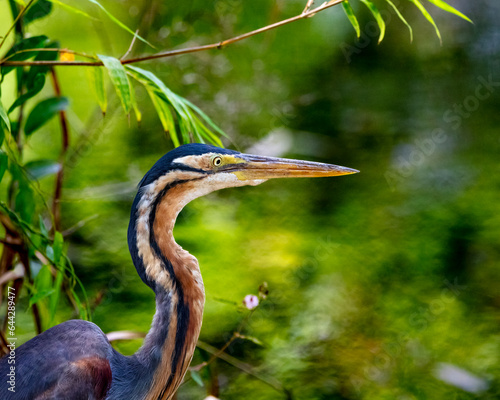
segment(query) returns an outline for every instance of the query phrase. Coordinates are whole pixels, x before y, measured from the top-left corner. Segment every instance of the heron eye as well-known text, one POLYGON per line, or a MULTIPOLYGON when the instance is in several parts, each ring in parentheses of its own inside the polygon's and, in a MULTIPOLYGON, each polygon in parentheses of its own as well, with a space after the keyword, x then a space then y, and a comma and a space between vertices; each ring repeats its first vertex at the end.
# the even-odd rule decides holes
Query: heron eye
POLYGON ((222 160, 220 156, 217 156, 213 158, 212 161, 213 166, 217 167, 221 165, 222 165, 222 160))

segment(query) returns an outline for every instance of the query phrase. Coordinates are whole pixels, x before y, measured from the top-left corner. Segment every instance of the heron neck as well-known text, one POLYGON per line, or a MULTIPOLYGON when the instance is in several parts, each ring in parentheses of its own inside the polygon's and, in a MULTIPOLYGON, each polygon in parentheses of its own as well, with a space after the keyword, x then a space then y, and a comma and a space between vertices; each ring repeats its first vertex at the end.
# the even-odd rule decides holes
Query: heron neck
POLYGON ((133 260, 141 277, 156 293, 156 311, 151 328, 140 350, 135 355, 140 364, 144 365, 151 373, 151 382, 144 400, 169 399, 181 383, 193 355, 201 327, 205 296, 201 273, 196 259, 175 242, 173 235, 173 229, 178 214, 185 203, 181 198, 183 191, 180 185, 168 184, 160 190, 147 191, 137 196, 132 213, 134 220, 131 224, 134 233, 129 226, 129 244, 133 260))

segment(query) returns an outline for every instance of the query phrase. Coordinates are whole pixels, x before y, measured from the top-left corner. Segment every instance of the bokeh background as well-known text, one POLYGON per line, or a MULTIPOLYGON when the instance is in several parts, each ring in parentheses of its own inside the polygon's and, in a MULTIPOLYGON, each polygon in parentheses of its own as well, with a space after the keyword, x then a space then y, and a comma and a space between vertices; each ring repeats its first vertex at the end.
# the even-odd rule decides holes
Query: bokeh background
MULTIPOLYGON (((206 388, 189 379, 181 388, 177 399, 203 399, 209 385, 218 382, 220 399, 285 399, 286 394, 267 383, 290 389, 294 399, 500 399, 500 134, 500 35, 498 2, 454 0, 450 3, 472 18, 474 25, 428 5, 442 32, 442 46, 431 27, 414 6, 402 2, 401 9, 413 27, 415 39, 411 44, 407 28, 386 8, 387 36, 381 44, 371 15, 354 1, 363 34, 359 41, 340 7, 219 50, 142 63, 141 67, 155 72, 171 89, 198 105, 230 136, 224 145, 241 151, 329 162, 362 170, 360 174, 332 179, 271 181, 257 187, 225 190, 194 201, 181 213, 175 231, 176 240, 200 260, 208 297, 200 340, 220 349, 249 313, 240 307, 245 294, 257 294, 260 283, 267 282, 270 294, 250 318, 241 333, 259 340, 236 340, 226 351, 236 361, 252 366, 257 378, 220 359, 200 372, 206 388)), ((126 246, 126 229, 136 184, 155 161, 172 147, 145 92, 136 93, 144 118, 139 126, 125 115, 110 87, 110 110, 103 118, 89 89, 84 68, 58 68, 63 94, 71 98, 70 112, 72 155, 66 174, 62 211, 64 228, 81 225, 70 237, 69 255, 94 304, 93 319, 105 332, 124 330, 147 332, 154 312, 154 295, 137 277, 126 246)), ((300 13, 306 1, 221 0, 149 1, 101 0, 105 7, 161 50, 215 42, 300 13)), ((121 57, 128 49, 132 38, 89 4, 78 5, 98 19, 91 20, 57 7, 49 17, 33 22, 30 31, 59 39, 63 48, 121 57)), ((60 139, 56 120, 31 138, 25 160, 58 155, 60 139)), ((16 326, 23 341, 33 337, 34 329, 25 293, 16 326)), ((120 351, 131 355, 140 345, 141 340, 115 342, 120 351)), ((5 82, 2 102, 9 105, 14 99, 14 83, 5 82)), ((6 2, 0 2, 0 27, 11 24, 6 2)), ((138 55, 155 51, 138 41, 131 54, 138 55)), ((73 317, 70 306, 61 305, 58 321, 73 317)), ((40 184, 50 197, 52 182, 49 177, 40 184)), ((198 350, 193 363, 200 363, 208 354, 198 350)))

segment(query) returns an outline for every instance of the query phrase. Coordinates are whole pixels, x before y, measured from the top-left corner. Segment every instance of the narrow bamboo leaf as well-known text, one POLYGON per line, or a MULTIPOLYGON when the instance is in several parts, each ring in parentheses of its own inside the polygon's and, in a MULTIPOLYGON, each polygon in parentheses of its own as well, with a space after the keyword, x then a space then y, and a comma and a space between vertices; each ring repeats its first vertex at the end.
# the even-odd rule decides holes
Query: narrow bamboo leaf
MULTIPOLYGON (((135 32, 133 31, 115 17, 101 5, 98 1, 94 0, 86 0, 98 6, 112 21, 123 29, 130 33, 130 34, 135 35, 135 32)), ((153 45, 143 38, 137 34, 137 38, 143 42, 147 44, 153 48, 155 48, 153 45)))
POLYGON ((126 114, 129 114, 132 106, 131 99, 131 94, 129 81, 125 70, 123 66, 119 60, 113 57, 101 55, 98 55, 99 59, 103 62, 104 66, 107 68, 109 75, 119 97, 126 114))
POLYGON ((5 173, 8 167, 8 157, 6 153, 0 150, 0 181, 2 180, 5 173))
POLYGON ((424 7, 419 0, 408 0, 411 2, 418 8, 423 15, 433 26, 439 39, 440 43, 442 43, 442 40, 440 32, 435 22, 432 17, 424 7))
POLYGON ((404 17, 393 2, 390 0, 386 0, 386 1, 395 11, 400 20, 406 25, 409 30, 410 36, 410 40, 412 43, 413 39, 413 32, 411 26, 404 17))
POLYGON ((156 110, 163 127, 166 133, 168 133, 175 147, 181 146, 177 137, 174 120, 168 104, 153 91, 148 91, 153 104, 156 110))
POLYGON ((61 111, 66 110, 69 104, 69 100, 65 97, 52 97, 41 102, 36 105, 31 112, 28 117, 26 121, 25 128, 25 132, 26 136, 30 136, 32 134, 47 122, 58 113, 61 111))
POLYGON ((135 90, 131 83, 132 82, 129 82, 130 88, 131 98, 131 102, 134 112, 135 113, 137 122, 140 123, 142 119, 142 114, 139 108, 138 107, 137 102, 135 96, 135 90))
POLYGON ((50 316, 49 323, 49 327, 53 326, 59 301, 62 285, 64 278, 64 272, 58 269, 56 277, 54 284, 54 289, 53 293, 50 297, 49 302, 49 312, 50 316))
POLYGON ((345 0, 342 4, 345 13, 354 29, 355 29, 357 37, 358 39, 360 36, 360 28, 359 23, 350 4, 348 0, 345 0))
POLYGON ((456 15, 465 20, 471 23, 473 23, 471 19, 470 19, 465 15, 453 7, 442 0, 428 0, 429 2, 433 4, 437 7, 440 8, 445 11, 456 15))
POLYGON ((31 178, 38 180, 46 176, 52 175, 57 173, 61 170, 61 165, 55 161, 49 160, 35 160, 37 161, 32 161, 25 164, 25 168, 31 178))
POLYGON ((64 8, 71 12, 72 12, 78 15, 81 15, 92 20, 98 20, 83 11, 76 8, 60 1, 58 0, 48 0, 51 2, 61 7, 62 8, 64 8))
POLYGON ((385 35, 386 26, 384 21, 378 9, 373 3, 371 0, 360 0, 361 2, 365 4, 370 11, 374 17, 378 25, 380 31, 378 43, 381 43, 385 35))
POLYGON ((3 123, 9 132, 11 131, 11 126, 9 118, 0 100, 0 117, 3 122, 3 123))
POLYGON ((28 100, 38 94, 43 88, 45 84, 45 75, 40 73, 41 74, 37 74, 32 83, 32 87, 25 93, 18 98, 11 106, 8 111, 8 115, 9 114, 28 100))
MULTIPOLYGON (((24 39, 14 45, 7 53, 3 59, 9 59, 9 61, 24 61, 36 56, 40 52, 34 51, 23 52, 19 53, 21 51, 32 49, 44 48, 48 42, 48 38, 44 35, 36 36, 30 38, 24 39)), ((11 71, 17 67, 10 66, 2 66, 1 69, 2 78, 11 71)))
POLYGON ((104 81, 104 68, 99 68, 91 67, 87 69, 87 75, 91 89, 100 107, 103 114, 105 114, 107 110, 107 98, 104 81))
POLYGON ((48 15, 52 10, 52 3, 47 0, 38 0, 30 6, 30 7, 26 12, 22 18, 25 25, 26 25, 36 20, 44 17, 48 15))
POLYGON ((59 264, 62 254, 63 251, 64 241, 62 234, 60 232, 56 231, 54 237, 53 247, 54 253, 54 260, 56 264, 59 264))

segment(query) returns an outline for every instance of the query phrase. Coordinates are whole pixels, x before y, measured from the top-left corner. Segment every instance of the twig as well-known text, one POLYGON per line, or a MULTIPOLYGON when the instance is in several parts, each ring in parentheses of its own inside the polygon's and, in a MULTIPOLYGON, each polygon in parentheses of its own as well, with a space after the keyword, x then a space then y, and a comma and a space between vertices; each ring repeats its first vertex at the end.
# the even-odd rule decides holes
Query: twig
POLYGON ((86 54, 86 53, 74 51, 75 50, 56 48, 34 48, 32 49, 26 49, 20 50, 8 56, 1 60, 0 59, 0 64, 2 64, 12 58, 19 54, 31 52, 55 52, 68 53, 94 60, 97 60, 97 57, 86 54))
POLYGON ((128 56, 132 49, 134 45, 137 38, 137 37, 139 30, 136 30, 136 31, 129 47, 127 51, 120 59, 121 60, 125 59, 128 56))
POLYGON ((226 353, 219 353, 218 349, 202 341, 198 341, 197 346, 201 349, 211 354, 215 355, 219 358, 223 360, 246 373, 254 377, 270 386, 276 390, 282 392, 284 392, 288 394, 288 390, 276 379, 272 377, 267 377, 260 374, 256 372, 252 366, 237 359, 231 356, 226 353))
POLYGON ((304 9, 303 14, 309 11, 311 7, 314 2, 314 0, 308 0, 308 1, 304 9))
MULTIPOLYGON (((271 30, 296 21, 310 17, 318 13, 343 2, 345 0, 331 0, 313 9, 295 16, 232 38, 211 44, 157 53, 152 55, 139 57, 120 61, 123 65, 132 64, 155 59, 164 58, 185 54, 214 49, 221 49, 226 46, 237 42, 258 34, 271 30)), ((0 65, 9 66, 30 66, 34 65, 57 66, 83 66, 94 67, 103 66, 102 62, 66 61, 62 61, 58 60, 54 61, 34 60, 32 61, 1 61, 0 65)))
MULTIPOLYGON (((52 208, 52 212, 54 220, 54 231, 60 230, 60 200, 62 192, 62 188, 64 173, 64 158, 69 146, 69 131, 65 111, 63 110, 58 112, 61 126, 62 142, 62 146, 60 154, 60 163, 61 167, 57 173, 52 208)), ((51 68, 51 75, 55 93, 57 97, 61 97, 61 91, 58 79, 55 70, 51 68)))
POLYGON ((21 10, 13 22, 12 26, 10 27, 8 31, 5 35, 0 43, 0 48, 2 47, 5 41, 11 32, 14 28, 16 24, 24 14, 34 1, 35 0, 30 0, 28 4, 21 10))

